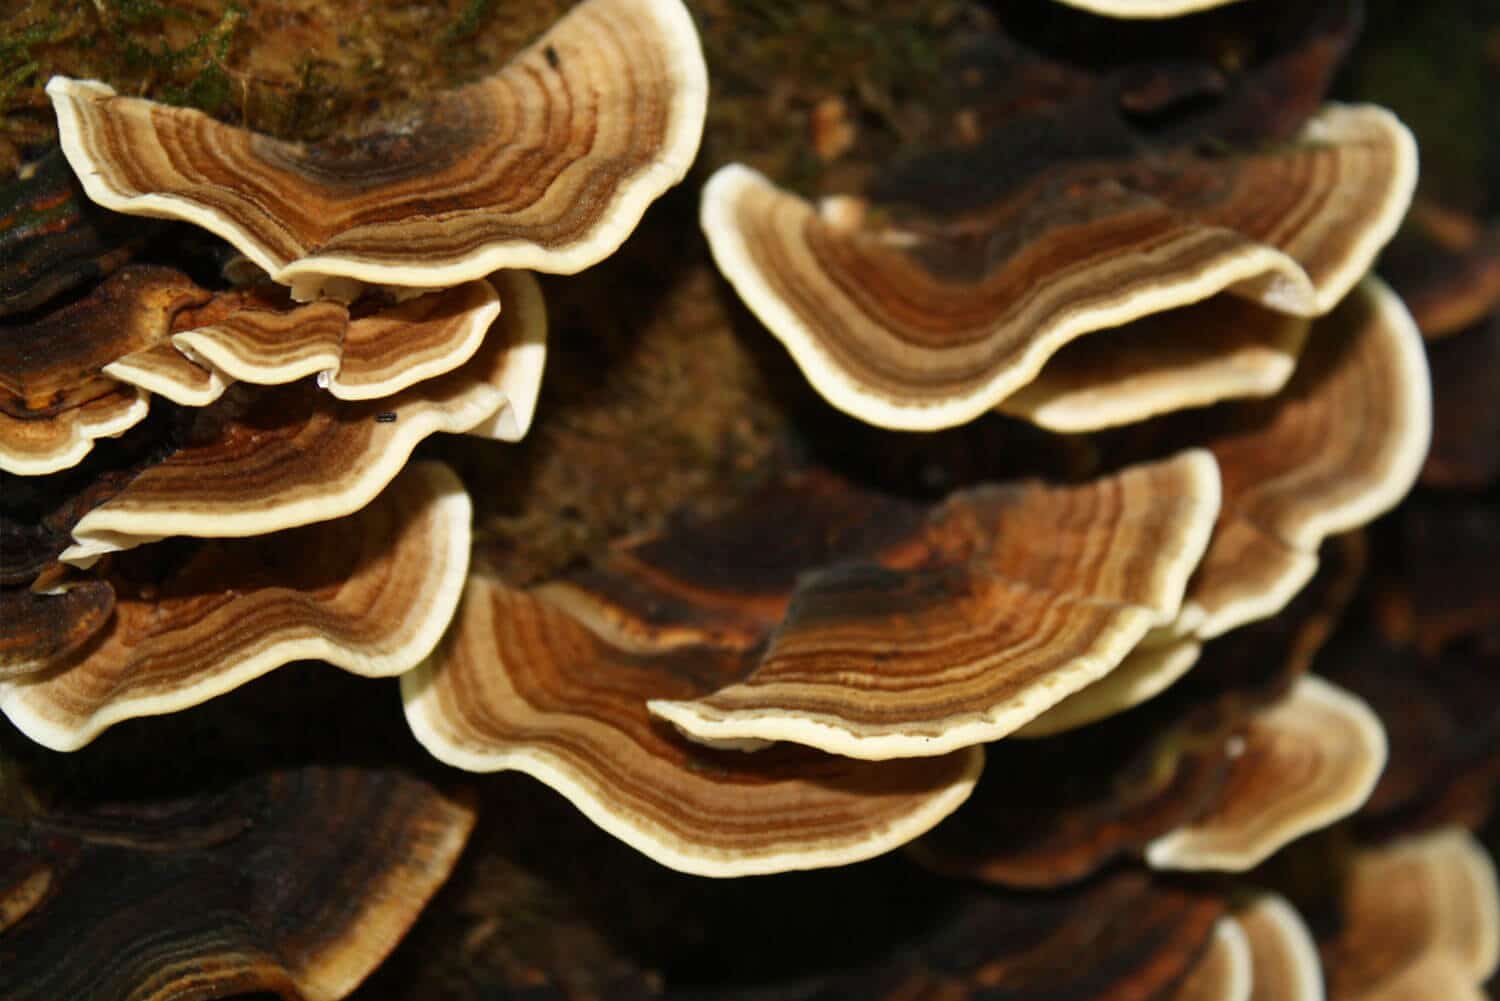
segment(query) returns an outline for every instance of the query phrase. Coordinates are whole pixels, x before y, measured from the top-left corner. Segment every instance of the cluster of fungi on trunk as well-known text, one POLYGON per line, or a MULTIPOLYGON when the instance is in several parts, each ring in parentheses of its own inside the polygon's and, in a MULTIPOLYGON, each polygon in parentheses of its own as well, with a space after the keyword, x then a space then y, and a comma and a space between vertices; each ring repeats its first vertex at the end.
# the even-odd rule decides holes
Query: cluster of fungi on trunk
POLYGON ((549 325, 536 272, 571 275, 615 254, 655 200, 689 174, 704 130, 710 84, 693 16, 679 0, 585 0, 497 72, 352 140, 288 143, 80 79, 49 82, 61 143, 0 194, 0 708, 14 730, 0 747, 0 990, 7 998, 205 998, 269 992, 292 1001, 349 997, 399 944, 479 831, 466 875, 488 894, 460 946, 471 959, 501 927, 520 929, 499 982, 459 978, 469 996, 589 996, 1299 1001, 1477 997, 1500 957, 1500 887, 1481 839, 1500 762, 1493 754, 1497 521, 1500 238, 1429 198, 1401 229, 1418 184, 1416 139, 1389 110, 1326 100, 1358 28, 1357 0, 1039 0, 999 7, 957 53, 956 106, 857 189, 809 201, 741 163, 705 170, 698 216, 725 310, 742 301, 744 337, 777 340, 821 403, 787 419, 786 439, 730 504, 680 511, 530 580, 506 572, 505 541, 473 530, 475 502, 537 413, 549 325), (523 850, 568 895, 618 883, 614 904, 538 917, 515 879, 488 888, 484 865, 523 850), (881 450, 948 447, 970 450, 943 490, 888 473, 881 450), (673 943, 698 956, 773 929, 756 960, 673 977, 673 943), (633 920, 679 928, 633 958, 600 941, 633 920), (493 772, 523 772, 577 809, 557 812, 493 772), (440 433, 470 436, 459 474, 423 443, 440 433), (1388 284, 1371 270, 1394 237, 1388 284), (867 946, 826 942, 845 926, 867 946))

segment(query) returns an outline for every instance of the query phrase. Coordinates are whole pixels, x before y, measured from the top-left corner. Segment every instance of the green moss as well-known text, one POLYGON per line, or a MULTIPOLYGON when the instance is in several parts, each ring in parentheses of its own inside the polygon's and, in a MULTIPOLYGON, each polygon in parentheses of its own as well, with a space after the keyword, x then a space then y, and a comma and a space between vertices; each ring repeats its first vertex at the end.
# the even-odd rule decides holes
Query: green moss
MULTIPOLYGON (((331 5, 273 3, 266 0, 54 0, 29 5, 0 28, 0 136, 13 150, 49 139, 54 125, 41 86, 53 72, 102 79, 121 91, 203 109, 216 117, 287 138, 314 139, 357 131, 375 114, 390 113, 436 89, 466 82, 493 70, 573 4, 570 0, 431 0, 427 4, 374 0, 353 12, 331 5)), ((704 0, 691 6, 701 30, 714 88, 704 158, 709 164, 746 157, 798 188, 815 191, 830 167, 811 150, 806 115, 821 98, 840 96, 858 128, 859 144, 845 160, 876 161, 911 137, 904 117, 931 97, 941 81, 942 54, 965 5, 957 0, 917 0, 896 6, 851 0, 799 3, 788 0, 704 0)))
POLYGON ((458 15, 443 31, 444 40, 451 42, 467 39, 476 34, 482 24, 495 13, 495 0, 469 0, 458 15))

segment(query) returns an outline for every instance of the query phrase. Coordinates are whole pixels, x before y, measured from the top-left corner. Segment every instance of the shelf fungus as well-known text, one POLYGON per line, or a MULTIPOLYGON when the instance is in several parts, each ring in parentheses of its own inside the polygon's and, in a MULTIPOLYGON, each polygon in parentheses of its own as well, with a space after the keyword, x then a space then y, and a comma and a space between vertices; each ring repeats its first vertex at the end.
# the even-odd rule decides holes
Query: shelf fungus
POLYGON ((1051 356, 1032 381, 998 403, 998 409, 1052 431, 1067 433, 1087 432, 1137 422, 1158 415, 1228 400, 1271 396, 1281 391, 1291 377, 1312 324, 1308 318, 1276 313, 1226 293, 1193 305, 1156 314, 1123 327, 1073 341, 1051 356))
POLYGON ((132 220, 96 207, 87 199, 59 149, 54 148, 24 170, 19 178, 0 189, 0 257, 6 264, 0 271, 0 317, 28 312, 81 284, 100 281, 128 261, 159 225, 132 220))
MULTIPOLYGON (((1416 151, 1411 135, 1391 114, 1373 106, 1329 105, 1307 122, 1298 140, 1269 150, 1229 156, 1163 153, 1159 160, 1058 165, 957 216, 903 218, 901 211, 848 199, 831 200, 822 212, 742 165, 722 167, 704 188, 700 220, 716 262, 746 304, 784 345, 815 388, 836 407, 870 424, 898 429, 935 430, 972 420, 1031 384, 1058 350, 1073 340, 1141 320, 1129 341, 1182 338, 1182 323, 1146 324, 1143 318, 1227 291, 1275 312, 1310 318, 1332 310, 1370 266, 1406 211, 1416 179, 1416 151)), ((1164 373, 1135 372, 1138 382, 1121 413, 1150 409, 1149 396, 1173 382, 1174 351, 1162 350, 1164 373)), ((1222 392, 1262 392, 1274 378, 1268 379, 1220 382, 1222 392)), ((1287 339, 1279 320, 1237 320, 1259 326, 1272 346, 1287 339)), ((1190 322, 1188 334, 1211 340, 1215 332, 1190 322)), ((1016 407, 1029 413, 1040 405, 1023 399, 1016 407)))
POLYGON ((602 260, 618 247, 653 200, 683 177, 698 148, 706 110, 707 74, 693 21, 679 0, 586 0, 492 77, 437 97, 410 121, 345 143, 293 144, 218 123, 198 112, 120 96, 103 83, 55 77, 46 87, 57 113, 63 150, 93 200, 119 212, 187 220, 223 237, 302 300, 329 293, 342 298, 363 284, 433 288, 451 286, 506 268, 572 273, 602 260))
POLYGON ((942 753, 1005 736, 1078 689, 1110 673, 1151 628, 1174 620, 1187 577, 1198 563, 1219 505, 1218 477, 1206 453, 1192 451, 1075 487, 1047 487, 1035 482, 985 488, 954 496, 901 549, 849 556, 800 576, 756 661, 741 678, 692 700, 652 699, 650 710, 695 740, 710 744, 789 741, 852 757, 882 759, 942 753))
POLYGON ((418 740, 442 761, 473 771, 522 770, 559 791, 600 827, 668 867, 707 876, 732 876, 846 864, 882 853, 922 833, 964 801, 982 768, 983 752, 971 747, 942 757, 883 763, 860 762, 793 747, 751 754, 703 748, 682 739, 648 715, 644 702, 654 697, 691 697, 738 669, 737 651, 683 640, 653 648, 627 634, 594 632, 588 622, 541 594, 513 590, 481 573, 471 577, 457 621, 430 660, 401 679, 407 717, 418 740))
POLYGON ((501 276, 508 303, 474 355, 459 368, 381 399, 354 401, 338 400, 307 379, 285 387, 248 387, 244 399, 227 397, 200 413, 191 440, 140 472, 109 499, 88 511, 72 528, 75 544, 62 554, 63 561, 86 567, 101 555, 171 536, 234 537, 257 535, 339 517, 359 510, 399 472, 418 443, 435 432, 468 433, 514 441, 526 434, 534 409, 545 358, 546 319, 534 278, 520 271, 501 276))
POLYGON ((102 370, 111 361, 165 340, 175 315, 187 307, 205 302, 210 294, 173 269, 148 266, 127 266, 113 274, 89 294, 48 314, 0 327, 0 471, 29 476, 45 475, 76 465, 92 448, 97 438, 118 436, 144 419, 149 409, 146 393, 106 376, 102 370))
POLYGON ((340 348, 348 321, 347 309, 335 302, 315 302, 288 309, 241 309, 228 313, 220 322, 190 326, 171 335, 171 346, 204 369, 219 373, 226 382, 240 381, 260 385, 281 385, 339 368, 340 348))
POLYGON ((1266 400, 1236 403, 1120 431, 1119 446, 1127 452, 1166 441, 1199 443, 1215 455, 1223 476, 1223 504, 1211 543, 1189 586, 1176 632, 1207 639, 1281 610, 1315 572, 1318 547, 1327 536, 1357 528, 1393 507, 1415 483, 1431 438, 1432 402, 1421 339, 1399 299, 1375 279, 1367 279, 1330 316, 1317 321, 1294 377, 1282 392, 1266 400))
POLYGON ((456 475, 438 463, 417 463, 408 468, 367 508, 349 517, 280 534, 245 540, 182 543, 180 547, 155 547, 116 557, 107 573, 97 580, 113 592, 113 615, 81 644, 63 644, 45 669, 0 679, 0 709, 27 737, 56 750, 75 750, 120 720, 177 711, 222 694, 292 660, 317 658, 364 676, 387 676, 407 671, 430 652, 455 612, 469 560, 471 505, 456 475))
POLYGON ((1386 760, 1386 736, 1380 720, 1361 699, 1311 674, 1298 679, 1285 698, 1253 716, 1241 735, 1236 736, 1227 784, 1214 809, 1149 844, 1144 856, 1156 868, 1243 871, 1254 867, 1293 839, 1351 814, 1368 800, 1386 760))
POLYGON ((1254 1001, 1324 1001, 1325 995, 1322 966, 1315 941, 1303 917, 1286 899, 1274 893, 1258 892, 1245 904, 1236 909, 1235 917, 1246 936, 1249 947, 1254 1001))
POLYGON ((429 662, 402 680, 409 720, 419 739, 442 760, 473 770, 522 769, 555 786, 604 828, 672 867, 719 875, 829 865, 873 855, 914 838, 960 805, 974 783, 983 754, 974 747, 1112 668, 1152 624, 1170 618, 1217 509, 1217 478, 1205 454, 1190 452, 1083 486, 1053 489, 1032 481, 960 492, 933 508, 868 492, 823 474, 807 473, 773 484, 724 516, 617 545, 602 562, 527 591, 515 591, 482 574, 473 579, 458 623, 429 662), (731 733, 711 729, 707 747, 675 732, 663 715, 698 739, 722 696, 763 698, 770 710, 725 713, 731 733))
POLYGON ((127 354, 105 365, 101 370, 104 375, 145 392, 149 396, 157 396, 185 407, 205 407, 220 398, 233 381, 216 368, 200 364, 179 350, 168 339, 149 347, 127 354))
POLYGON ((1065 698, 1015 731, 1014 736, 1026 738, 1048 737, 1067 732, 1127 710, 1160 694, 1181 678, 1197 663, 1202 651, 1202 644, 1193 639, 1163 638, 1164 631, 1158 630, 1151 633, 1106 676, 1065 698))
MULTIPOLYGON (((528 276, 513 273, 497 275, 490 281, 474 281, 393 304, 372 303, 353 312, 340 303, 326 300, 289 308, 280 302, 246 303, 243 308, 220 308, 222 316, 175 331, 170 342, 181 354, 229 380, 273 386, 316 375, 320 386, 339 399, 372 399, 392 395, 403 389, 454 370, 474 355, 503 307, 496 287, 503 286, 528 299, 516 308, 534 310, 535 288, 528 276)), ((232 301, 243 296, 231 292, 223 297, 232 301)))
POLYGON ((100 632, 113 614, 115 597, 113 589, 104 581, 80 581, 51 593, 35 593, 26 588, 0 588, 0 619, 6 630, 0 637, 0 680, 44 670, 68 659, 100 632))
POLYGON ((1337 935, 1323 944, 1324 963, 1329 975, 1329 996, 1332 1001, 1395 1001, 1399 999, 1462 1001, 1487 997, 1479 987, 1494 974, 1500 952, 1500 896, 1494 865, 1487 851, 1467 832, 1449 828, 1359 851, 1347 870, 1340 905, 1342 923, 1337 935))
MULTIPOLYGON (((1333 552, 1312 584, 1285 613, 1204 645, 1201 665, 1155 699, 1089 724, 1085 731, 1056 733, 1039 739, 1001 741, 987 747, 987 770, 969 800, 946 821, 907 849, 924 866, 939 873, 1007 887, 1043 889, 1079 882, 1120 859, 1143 857, 1151 844, 1212 816, 1225 816, 1224 837, 1253 840, 1263 819, 1235 782, 1249 742, 1247 734, 1267 712, 1287 714, 1285 694, 1305 674, 1349 601, 1351 560, 1341 551, 1333 552)), ((1262 792, 1269 811, 1277 809, 1272 794, 1262 792)))
POLYGON ((263 993, 300 1001, 335 1001, 350 994, 392 950, 452 870, 475 820, 473 807, 395 769, 305 766, 255 775, 210 793, 71 812, 64 809, 0 816, 0 960, 10 1001, 49 1001, 60 998, 129 998, 144 1001, 263 993))

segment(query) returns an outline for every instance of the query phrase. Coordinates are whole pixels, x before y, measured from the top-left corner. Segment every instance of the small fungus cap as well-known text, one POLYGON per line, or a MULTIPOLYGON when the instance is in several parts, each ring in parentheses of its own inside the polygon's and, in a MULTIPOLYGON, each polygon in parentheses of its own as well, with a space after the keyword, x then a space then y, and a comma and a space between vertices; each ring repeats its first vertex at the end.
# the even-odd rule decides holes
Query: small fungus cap
POLYGON ((1352 861, 1343 889, 1341 930, 1326 946, 1332 996, 1367 1001, 1401 998, 1483 998, 1478 987, 1494 974, 1500 953, 1500 893, 1494 863, 1483 846, 1466 830, 1445 828, 1359 851, 1352 861))
POLYGON ((1289 902, 1278 894, 1261 892, 1236 911, 1236 918, 1246 935, 1250 951, 1255 1001, 1325 1001, 1323 971, 1316 944, 1303 918, 1289 902))
POLYGON ((418 443, 436 432, 469 433, 515 441, 528 429, 546 357, 546 315, 534 278, 526 272, 504 272, 495 279, 508 301, 473 356, 457 369, 381 399, 344 401, 306 380, 285 387, 253 388, 244 412, 204 418, 212 432, 187 443, 135 476, 124 488, 83 516, 73 527, 74 544, 61 556, 65 562, 88 567, 101 555, 176 535, 210 538, 254 536, 340 517, 361 509, 399 473, 418 443))
POLYGON ((169 335, 174 316, 186 308, 204 303, 211 295, 181 273, 166 267, 131 265, 118 270, 86 296, 36 318, 0 327, 0 471, 28 476, 46 475, 76 466, 93 448, 97 438, 118 436, 143 420, 149 411, 148 394, 114 379, 105 369, 117 358, 162 344, 169 335))
POLYGON ((1146 860, 1156 868, 1233 871, 1249 870, 1294 839, 1353 813, 1368 799, 1386 761, 1385 728, 1363 700, 1311 674, 1298 679, 1285 698, 1254 716, 1243 735, 1230 738, 1236 747, 1227 787, 1216 806, 1197 820, 1152 842, 1146 850, 1146 860))

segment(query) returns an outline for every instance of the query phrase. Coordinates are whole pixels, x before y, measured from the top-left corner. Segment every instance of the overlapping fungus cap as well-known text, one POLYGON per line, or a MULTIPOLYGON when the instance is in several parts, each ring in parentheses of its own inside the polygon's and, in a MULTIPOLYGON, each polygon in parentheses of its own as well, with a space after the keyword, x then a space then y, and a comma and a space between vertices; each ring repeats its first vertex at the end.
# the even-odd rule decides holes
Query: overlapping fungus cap
MULTIPOLYGON (((1264 395, 1285 378, 1296 330, 1275 313, 1305 318, 1327 313, 1352 287, 1399 224, 1416 182, 1416 152, 1410 133, 1390 114, 1372 106, 1325 105, 1288 137, 1284 118, 1265 113, 1265 86, 1317 101, 1339 48, 1323 27, 1285 58, 1233 82, 1213 67, 1138 65, 1093 76, 1048 62, 1001 32, 1002 68, 977 140, 897 167, 872 183, 867 199, 829 199, 822 211, 743 166, 723 167, 704 188, 701 219, 717 264, 751 310, 786 347, 815 388, 834 405, 872 425, 928 431, 968 421, 998 405, 1063 430, 1087 429, 1234 395, 1264 395), (1057 376, 1008 406, 1065 343, 1138 321, 1114 346, 1132 350, 1128 359, 1098 360, 1105 348, 1072 358, 1057 376), (1225 291, 1264 308, 1204 312, 1180 323, 1144 320, 1225 291), (1238 153, 1206 155, 1196 146, 1205 136, 1241 138, 1238 153), (1230 378, 1236 354, 1264 357, 1255 378, 1230 378), (1237 329, 1218 358, 1214 327, 1227 324, 1237 329), (1029 102, 1005 85, 1039 91, 1029 102), (1108 388, 1110 375, 1128 375, 1127 384, 1108 388), (1205 116, 1191 98, 1203 98, 1214 109, 1205 116), (1057 394, 1084 399, 1047 406, 1057 394)), ((1325 8, 1297 17, 1340 21, 1325 8)))
MULTIPOLYGON (((186 311, 174 328, 171 345, 178 353, 226 381, 277 385, 316 375, 321 386, 340 399, 371 399, 391 395, 404 388, 453 370, 474 355, 502 307, 497 289, 502 286, 528 298, 536 295, 523 276, 498 274, 489 281, 474 281, 393 304, 365 301, 352 316, 349 308, 331 300, 293 307, 264 286, 223 294, 202 309, 186 311)), ((157 389, 170 397, 173 379, 170 371, 155 369, 163 362, 164 347, 148 354, 122 358, 105 371, 152 390, 154 377, 164 384, 157 389)))
POLYGON ((1199 818, 1153 841, 1146 849, 1146 861, 1158 868, 1244 871, 1254 867, 1287 842, 1355 812, 1369 798, 1386 760, 1386 737, 1380 721, 1362 700, 1313 675, 1296 680, 1286 698, 1253 716, 1233 746, 1228 785, 1217 805, 1199 818))
POLYGON ((1098 336, 1075 340, 1050 357, 1032 381, 999 402, 998 409, 1057 432, 1081 432, 1122 425, 1178 410, 1215 403, 1220 400, 1271 396, 1282 390, 1292 374, 1312 324, 1307 318, 1272 312, 1226 293, 1197 304, 1156 314, 1098 336))
MULTIPOLYGON (((395 304, 367 303, 355 312, 330 301, 293 308, 277 286, 214 294, 172 267, 125 265, 80 300, 0 329, 0 470, 37 477, 75 466, 91 451, 97 438, 121 436, 145 418, 153 394, 185 406, 206 407, 236 381, 273 386, 316 376, 323 387, 340 399, 372 399, 389 395, 460 366, 474 355, 500 311, 499 287, 516 296, 515 314, 542 323, 538 292, 523 273, 507 273, 395 304)), ((540 356, 529 363, 540 374, 540 356)))
POLYGON ((29 165, 15 181, 0 189, 0 253, 7 265, 0 273, 0 317, 24 313, 81 284, 98 281, 126 262, 158 227, 151 223, 135 222, 95 206, 86 197, 59 149, 54 148, 29 165))
POLYGON ((917 836, 963 801, 977 776, 981 753, 971 745, 1000 735, 1115 665, 1152 624, 1170 619, 1217 508, 1217 477, 1205 454, 1191 452, 1078 487, 1049 488, 1032 481, 959 493, 935 508, 865 491, 825 474, 806 473, 770 487, 723 517, 618 546, 601 564, 524 592, 482 574, 472 580, 458 622, 428 664, 403 678, 408 717, 419 739, 442 760, 473 770, 522 769, 559 789, 600 825, 673 867, 719 875, 836 864, 884 851, 917 836), (725 713, 731 733, 713 729, 719 699, 763 698, 767 711, 725 713), (651 717, 646 707, 700 736, 723 748, 695 745, 651 717), (892 686, 870 672, 869 665, 904 671, 904 684, 892 686), (741 753, 788 733, 802 744, 741 753), (825 753, 898 759, 867 763, 825 753))
POLYGON ((89 631, 83 643, 41 634, 28 663, 0 678, 0 710, 31 739, 57 750, 75 750, 121 719, 178 711, 219 695, 292 660, 317 658, 364 676, 389 676, 408 670, 431 651, 456 609, 469 560, 471 505, 456 475, 438 463, 418 463, 408 468, 371 504, 349 517, 253 539, 153 547, 116 559, 84 589, 67 590, 52 601, 95 595, 102 586, 112 601, 112 615, 98 616, 96 605, 61 610, 70 631, 89 631))
POLYGON ((1304 919, 1286 899, 1274 893, 1259 892, 1235 911, 1235 918, 1248 940, 1251 963, 1252 998, 1258 1001, 1321 1001, 1325 997, 1322 967, 1315 942, 1304 919))
POLYGON ((1127 429, 1101 442, 1102 451, 1128 455, 1195 443, 1212 451, 1223 474, 1224 500, 1207 554, 1189 586, 1176 632, 1207 638, 1277 612, 1315 572, 1317 547, 1326 536, 1354 529, 1392 508, 1416 482, 1431 435, 1432 403, 1421 339, 1399 299, 1373 277, 1362 283, 1331 315, 1317 321, 1293 379, 1282 392, 1263 401, 1232 403, 1127 429))
POLYGON ((1452 827, 1358 851, 1344 878, 1340 904, 1341 925, 1336 935, 1322 944, 1330 997, 1336 1001, 1374 1001, 1378 999, 1478 999, 1485 996, 1479 986, 1493 975, 1500 955, 1500 889, 1489 853, 1467 832, 1452 827))
POLYGON ((65 153, 92 198, 115 211, 188 220, 220 235, 304 300, 327 290, 343 296, 360 283, 425 287, 452 286, 507 267, 571 273, 607 257, 625 239, 651 201, 683 177, 698 148, 706 107, 707 75, 692 19, 678 0, 586 0, 494 76, 435 98, 411 120, 347 143, 292 144, 216 123, 201 113, 119 96, 102 83, 55 78, 49 84, 65 153))
POLYGON ((39 317, 0 327, 0 471, 22 475, 45 475, 77 464, 92 449, 95 438, 118 436, 141 421, 149 410, 146 393, 102 374, 105 367, 118 358, 164 341, 178 312, 207 301, 210 295, 181 273, 168 268, 132 265, 117 271, 85 297, 39 317))
POLYGON ((1034 483, 984 488, 952 497, 913 535, 882 551, 849 553, 798 579, 758 661, 742 678, 692 701, 653 699, 649 708, 691 737, 708 743, 789 740, 835 753, 874 759, 932 754, 1002 737, 1077 690, 1113 670, 1151 628, 1174 620, 1188 574, 1197 565, 1219 504, 1214 464, 1201 452, 1189 452, 1074 487, 1050 488, 1034 483), (899 686, 890 682, 897 669, 907 676, 899 686))
POLYGON ((1359 805, 1384 741, 1379 725, 1354 697, 1332 693, 1329 732, 1308 732, 1304 686, 1332 688, 1306 674, 1349 599, 1360 565, 1356 552, 1335 545, 1314 583, 1282 614, 1204 644, 1201 661, 1177 683, 1135 708, 1115 707, 1107 718, 1038 739, 1001 741, 987 747, 988 769, 968 803, 909 850, 925 866, 938 872, 1010 887, 1051 888, 1085 879, 1122 856, 1150 857, 1153 845, 1162 841, 1191 844, 1194 830, 1214 831, 1225 851, 1215 858, 1204 852, 1159 859, 1164 865, 1195 861, 1208 868, 1243 868, 1248 857, 1271 851, 1359 805), (1266 782, 1264 777, 1295 760, 1298 783, 1266 782))
MULTIPOLYGON (((1071 340, 1230 290, 1272 310, 1308 317, 1327 312, 1352 287, 1401 218, 1415 178, 1415 148, 1409 134, 1389 113, 1370 107, 1329 107, 1308 123, 1302 142, 1274 152, 1186 163, 1166 177, 1143 177, 1131 192, 1118 166, 1090 177, 1053 179, 1033 193, 1012 195, 1008 211, 976 209, 972 217, 921 229, 871 231, 841 227, 744 167, 724 167, 704 190, 703 225, 720 268, 769 330, 783 341, 813 385, 834 405, 873 425, 914 430, 942 428, 972 419, 1028 385, 1055 351, 1071 340), (1014 249, 987 253, 979 266, 961 264, 977 244, 1014 249), (1299 193, 1312 179, 1350 193, 1348 198, 1329 199, 1321 187, 1299 193), (1218 192, 1220 202, 1204 204, 1204 190, 1218 192), (1035 232, 1007 233, 1005 224, 1035 232)), ((1170 339, 1177 330, 1132 330, 1136 340, 1170 339)), ((1274 343, 1278 319, 1261 316, 1266 331, 1248 335, 1274 343)), ((1245 393, 1245 387, 1225 380, 1214 393, 1245 393)), ((1144 358, 1136 364, 1147 372, 1165 363, 1144 358)), ((1029 415, 1035 408, 1024 400, 1013 408, 1029 415)), ((1167 397, 1177 407, 1200 401, 1167 397)))
MULTIPOLYGON (((1054 732, 1129 706, 1159 691, 1192 666, 1198 642, 1282 609, 1317 568, 1317 547, 1327 535, 1357 527, 1396 503, 1416 477, 1428 436, 1430 406, 1419 338, 1395 296, 1371 281, 1318 324, 1307 356, 1287 390, 1264 402, 1223 404, 1216 412, 1124 431, 1101 446, 1108 454, 1158 455, 1191 442, 1207 445, 1225 471, 1224 500, 1205 557, 1189 580, 1178 614, 1158 609, 1154 636, 1137 651, 1143 633, 1120 645, 1096 669, 1048 679, 1046 702, 1032 701, 1024 691, 1004 705, 982 707, 983 723, 951 713, 948 727, 937 730, 879 721, 879 706, 893 695, 878 686, 857 698, 852 690, 868 664, 872 629, 804 638, 794 629, 804 621, 820 624, 869 585, 849 574, 803 581, 760 665, 744 681, 689 705, 655 702, 651 709, 699 740, 796 740, 834 752, 866 756, 899 756, 955 746, 955 741, 995 739, 1026 723, 1037 732, 1054 732), (1074 717, 1036 719, 1045 708, 1074 717), (1125 675, 1109 674, 1126 653, 1125 675), (1054 702, 1077 691, 1073 705, 1054 702), (1088 681, 1102 684, 1099 692, 1083 687, 1088 681)), ((1035 539, 1049 554, 1094 551, 1065 544, 1074 531, 1069 521, 1057 522, 1061 493, 1036 508, 1040 520, 1030 529, 1003 518, 992 523, 998 537, 1035 539)), ((1155 487, 1142 498, 1121 520, 1145 525, 1166 512, 1162 500, 1177 491, 1155 487)), ((1004 542, 1001 560, 1020 555, 1013 542, 1004 542)), ((916 690, 904 685, 899 699, 916 702, 916 690)), ((1016 564, 994 572, 1025 574, 1016 564)))
POLYGON ((475 819, 473 807, 396 768, 309 765, 257 774, 216 791, 119 803, 89 809, 45 808, 0 817, 0 961, 5 968, 7 997, 18 999, 105 997, 152 999, 225 996, 263 991, 291 1001, 345 998, 395 946, 454 866, 475 819))
POLYGON ((970 747, 941 757, 879 763, 859 762, 793 747, 751 754, 698 748, 651 719, 643 703, 653 696, 691 694, 737 663, 732 654, 692 647, 653 656, 592 632, 582 623, 547 601, 479 574, 469 584, 457 621, 429 662, 402 677, 407 717, 418 740, 442 761, 473 771, 522 770, 559 791, 599 826, 669 867, 702 875, 731 876, 843 864, 882 853, 930 828, 968 795, 982 764, 982 753, 970 747))
POLYGON ((418 443, 437 431, 462 432, 507 440, 518 440, 530 425, 545 359, 546 313, 534 279, 525 272, 503 272, 495 278, 507 304, 471 358, 450 373, 416 383, 387 398, 344 401, 307 379, 282 387, 243 387, 245 394, 231 394, 198 414, 184 442, 144 469, 70 526, 76 543, 62 554, 63 560, 86 566, 101 555, 170 536, 239 537, 258 535, 335 518, 358 511, 399 472, 418 443))

